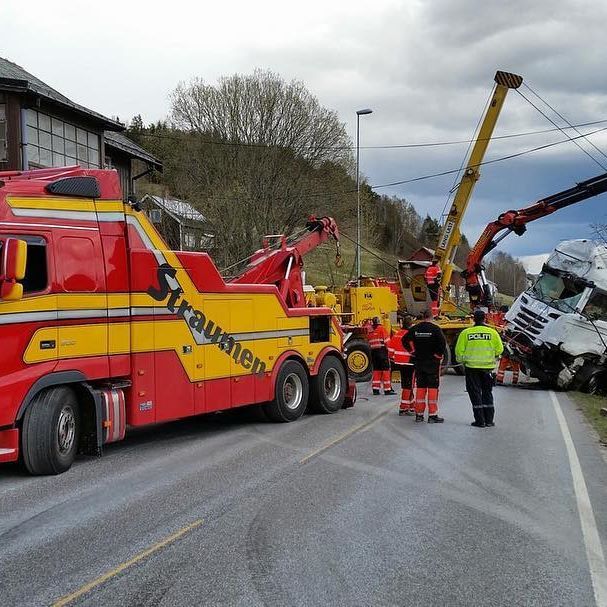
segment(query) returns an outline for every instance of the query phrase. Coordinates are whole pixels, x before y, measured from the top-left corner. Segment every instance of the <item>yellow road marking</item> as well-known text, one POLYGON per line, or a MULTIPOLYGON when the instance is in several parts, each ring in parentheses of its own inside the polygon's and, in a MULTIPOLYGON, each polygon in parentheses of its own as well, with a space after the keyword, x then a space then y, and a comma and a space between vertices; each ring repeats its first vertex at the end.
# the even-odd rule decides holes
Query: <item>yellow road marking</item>
POLYGON ((380 413, 370 420, 358 425, 332 440, 330 442, 315 450, 300 460, 300 464, 304 464, 313 458, 321 454, 355 434, 370 427, 394 409, 392 404, 391 407, 380 413))
POLYGON ((101 585, 130 567, 170 544, 174 542, 181 537, 203 524, 203 520, 199 519, 188 525, 182 528, 173 534, 137 554, 130 559, 122 563, 114 569, 107 572, 90 582, 82 586, 75 591, 61 598, 54 603, 52 607, 63 607, 69 604, 101 585))

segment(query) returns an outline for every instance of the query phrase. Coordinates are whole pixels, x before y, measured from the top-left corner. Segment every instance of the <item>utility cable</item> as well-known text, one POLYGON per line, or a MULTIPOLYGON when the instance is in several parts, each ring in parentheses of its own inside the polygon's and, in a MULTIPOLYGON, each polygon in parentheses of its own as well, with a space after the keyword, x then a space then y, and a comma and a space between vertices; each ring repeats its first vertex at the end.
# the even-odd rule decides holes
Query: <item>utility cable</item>
MULTIPOLYGON (((606 167, 589 152, 576 140, 580 137, 573 138, 568 135, 564 130, 561 130, 561 127, 553 120, 549 116, 518 89, 515 91, 534 108, 545 118, 559 129, 564 134, 585 154, 594 162, 599 166, 605 171, 607 171, 607 167, 606 167)), ((581 136, 585 139, 587 137, 581 136)))
MULTIPOLYGON (((572 125, 570 121, 568 120, 551 105, 534 90, 526 83, 524 82, 524 86, 536 97, 550 109, 560 118, 568 125, 568 128, 572 128, 575 132, 581 135, 581 133, 576 126, 572 125)), ((600 154, 607 160, 607 154, 592 142, 590 140, 586 140, 588 144, 596 150, 600 154)))
MULTIPOLYGON (((601 132, 606 131, 607 126, 590 132, 586 134, 546 144, 501 157, 479 163, 470 167, 475 168, 519 157, 531 153, 556 146, 561 144, 566 143, 601 132)), ((417 177, 389 183, 368 186, 374 189, 388 187, 405 184, 457 173, 459 169, 453 169, 432 174, 424 175, 417 177)))
MULTIPOLYGON (((476 168, 516 158, 531 153, 543 150, 575 140, 593 135, 602 132, 607 131, 607 127, 603 127, 578 136, 527 149, 519 152, 485 161, 471 166, 472 168, 476 168)), ((369 189, 378 189, 422 181, 458 173, 460 169, 453 169, 435 173, 423 175, 403 180, 388 183, 369 185, 369 189)), ((309 192, 304 195, 309 198, 318 197, 341 196, 356 193, 355 189, 348 190, 313 192, 309 192)), ((215 200, 223 200, 233 202, 234 198, 222 197, 214 197, 215 200)))
POLYGON ((361 244, 357 243, 356 239, 349 236, 340 230, 340 237, 344 237, 356 245, 360 246, 361 249, 375 257, 381 261, 386 265, 395 270, 398 271, 398 267, 393 265, 384 258, 383 258, 368 248, 361 244))
MULTIPOLYGON (((571 129, 575 130, 584 127, 591 127, 606 123, 607 119, 591 121, 568 126, 514 133, 480 139, 477 141, 499 140, 530 136, 542 134, 571 129)), ((474 143, 475 139, 453 140, 430 142, 383 145, 360 146, 360 150, 385 149, 397 149, 439 147, 474 143)), ((207 145, 212 145, 234 147, 256 147, 263 148, 280 147, 270 143, 251 143, 210 140, 203 139, 198 142, 207 145)), ((202 135, 194 131, 180 131, 182 135, 175 135, 164 133, 140 132, 139 136, 179 141, 183 141, 183 137, 189 135, 202 135)), ((306 146, 311 149, 322 150, 355 150, 356 146, 306 146)))

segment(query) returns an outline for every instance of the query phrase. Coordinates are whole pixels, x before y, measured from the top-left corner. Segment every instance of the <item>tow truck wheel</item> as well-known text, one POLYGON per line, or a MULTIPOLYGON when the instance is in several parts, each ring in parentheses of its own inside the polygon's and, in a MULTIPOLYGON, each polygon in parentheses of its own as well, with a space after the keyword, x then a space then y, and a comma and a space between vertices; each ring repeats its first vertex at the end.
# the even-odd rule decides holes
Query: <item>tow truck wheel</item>
POLYGON ((335 356, 326 356, 321 363, 318 373, 312 380, 310 395, 310 405, 313 411, 326 414, 335 413, 343 407, 347 386, 347 377, 343 366, 335 356))
POLYGON ((367 341, 363 339, 352 339, 346 343, 346 362, 348 370, 348 375, 357 382, 366 382, 370 380, 372 375, 372 369, 371 349, 367 341))
POLYGON ((289 422, 294 421, 303 415, 308 403, 309 389, 308 376, 302 364, 294 360, 288 360, 281 367, 276 380, 274 400, 263 405, 263 411, 272 422, 289 422))
POLYGON ((62 473, 70 468, 76 456, 78 445, 80 419, 78 405, 74 392, 69 388, 62 386, 45 390, 36 395, 24 415, 21 436, 23 461, 28 471, 35 475, 50 475, 62 473))

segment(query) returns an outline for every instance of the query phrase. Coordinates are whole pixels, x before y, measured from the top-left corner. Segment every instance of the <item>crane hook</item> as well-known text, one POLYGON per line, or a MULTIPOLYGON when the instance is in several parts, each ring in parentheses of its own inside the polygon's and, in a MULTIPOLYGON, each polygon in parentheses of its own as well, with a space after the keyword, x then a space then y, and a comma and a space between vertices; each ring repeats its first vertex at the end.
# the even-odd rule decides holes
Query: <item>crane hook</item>
POLYGON ((339 242, 336 242, 336 250, 335 265, 336 267, 340 267, 343 265, 343 261, 340 250, 340 246, 339 242))

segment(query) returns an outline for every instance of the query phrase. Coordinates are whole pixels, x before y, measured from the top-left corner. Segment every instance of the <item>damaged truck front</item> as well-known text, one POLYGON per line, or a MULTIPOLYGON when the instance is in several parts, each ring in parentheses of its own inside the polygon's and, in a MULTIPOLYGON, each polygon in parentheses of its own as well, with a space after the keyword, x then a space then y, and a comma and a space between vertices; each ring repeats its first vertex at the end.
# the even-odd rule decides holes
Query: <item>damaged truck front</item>
POLYGON ((510 357, 520 362, 525 372, 549 387, 564 389, 579 389, 593 393, 607 390, 607 245, 586 239, 561 242, 549 257, 534 285, 518 297, 507 314, 506 336, 510 357))

